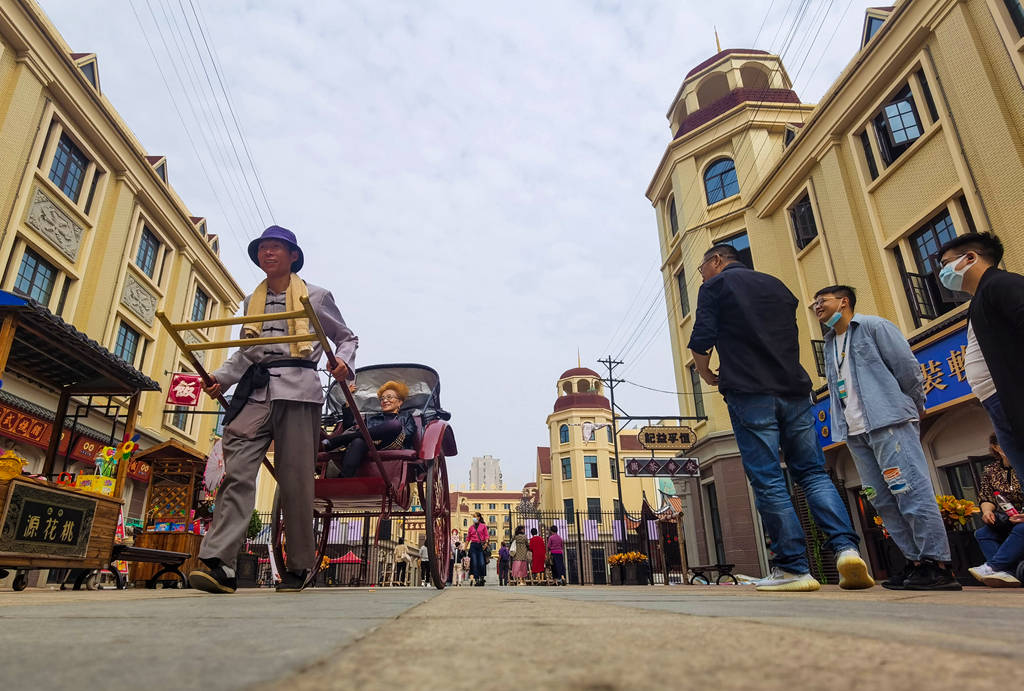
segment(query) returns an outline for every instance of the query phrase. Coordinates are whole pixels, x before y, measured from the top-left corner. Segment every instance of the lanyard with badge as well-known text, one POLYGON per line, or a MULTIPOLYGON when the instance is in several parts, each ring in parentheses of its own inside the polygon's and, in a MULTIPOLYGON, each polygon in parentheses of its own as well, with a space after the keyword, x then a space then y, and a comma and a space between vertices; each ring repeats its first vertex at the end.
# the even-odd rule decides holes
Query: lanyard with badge
MULTIPOLYGON (((842 367, 845 362, 847 355, 847 349, 850 333, 852 329, 848 328, 845 334, 841 354, 841 358, 838 348, 838 337, 833 342, 837 364, 837 377, 841 374, 842 367)), ((845 408, 848 395, 847 383, 844 378, 837 378, 837 393, 840 403, 845 408)))

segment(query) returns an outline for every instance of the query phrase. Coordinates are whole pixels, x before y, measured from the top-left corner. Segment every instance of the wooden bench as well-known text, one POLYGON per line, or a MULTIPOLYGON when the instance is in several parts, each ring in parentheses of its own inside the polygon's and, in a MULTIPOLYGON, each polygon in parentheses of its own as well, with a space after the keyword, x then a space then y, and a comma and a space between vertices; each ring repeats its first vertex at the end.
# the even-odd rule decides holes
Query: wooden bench
POLYGON ((688 582, 692 585, 697 584, 700 580, 706 585, 711 584, 712 574, 717 573, 715 580, 715 584, 721 584, 724 578, 731 580, 733 584, 739 584, 738 578, 731 572, 735 566, 734 564, 715 564, 713 565, 700 565, 690 566, 691 575, 688 582))
MULTIPOLYGON (((146 583, 147 589, 155 589, 160 576, 167 574, 175 574, 180 581, 182 587, 187 587, 187 579, 179 568, 191 557, 190 553, 169 551, 116 544, 113 548, 109 566, 116 579, 118 589, 124 589, 126 585, 125 579, 116 568, 115 561, 143 562, 160 564, 162 568, 155 573, 146 583)), ((77 580, 75 590, 80 586, 77 580)))

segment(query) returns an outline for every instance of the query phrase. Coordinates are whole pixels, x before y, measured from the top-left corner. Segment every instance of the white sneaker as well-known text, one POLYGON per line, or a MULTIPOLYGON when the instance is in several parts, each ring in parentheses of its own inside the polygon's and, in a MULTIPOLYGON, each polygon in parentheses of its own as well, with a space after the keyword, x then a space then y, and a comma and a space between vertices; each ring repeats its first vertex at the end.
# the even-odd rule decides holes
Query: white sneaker
POLYGON ((875 582, 868 572, 867 565, 856 549, 850 548, 841 551, 837 558, 837 569, 840 575, 839 587, 843 589, 866 589, 874 586, 875 582))
POLYGON ((990 576, 996 572, 991 567, 987 562, 979 566, 969 568, 968 571, 977 581, 984 583, 986 577, 990 576))
POLYGON ((1004 571, 994 571, 984 577, 982 582, 987 586, 999 588, 1014 587, 1021 587, 1021 582, 1013 575, 1004 571))
POLYGON ((804 592, 816 591, 820 589, 820 584, 810 573, 796 574, 787 572, 776 566, 767 577, 755 581, 757 591, 804 592))

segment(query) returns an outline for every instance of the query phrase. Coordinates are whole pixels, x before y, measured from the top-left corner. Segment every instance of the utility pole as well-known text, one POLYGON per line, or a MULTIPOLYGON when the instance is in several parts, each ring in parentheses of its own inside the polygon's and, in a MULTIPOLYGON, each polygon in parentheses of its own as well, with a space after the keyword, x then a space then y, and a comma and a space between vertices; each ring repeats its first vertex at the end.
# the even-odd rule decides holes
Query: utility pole
MULTIPOLYGON (((622 361, 614 360, 610 354, 605 359, 597 361, 606 366, 608 373, 605 383, 609 390, 610 400, 613 449, 616 472, 616 482, 619 505, 619 515, 615 520, 624 520, 625 511, 621 486, 623 470, 620 466, 618 438, 619 429, 616 421, 615 389, 616 385, 624 381, 614 378, 614 369, 624 363, 622 361)), ((625 527, 623 523, 623 535, 625 535, 625 527)))

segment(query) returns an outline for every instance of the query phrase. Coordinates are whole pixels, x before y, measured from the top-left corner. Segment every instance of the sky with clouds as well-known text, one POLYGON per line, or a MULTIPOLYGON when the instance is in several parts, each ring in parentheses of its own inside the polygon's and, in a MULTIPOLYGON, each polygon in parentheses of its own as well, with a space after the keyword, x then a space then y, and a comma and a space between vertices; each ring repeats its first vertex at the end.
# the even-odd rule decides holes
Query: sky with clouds
MULTIPOLYGON (((194 215, 202 215, 222 240, 221 256, 242 287, 251 290, 259 274, 244 253, 244 245, 273 220, 295 231, 306 254, 305 280, 331 288, 349 325, 360 335, 359 364, 412 361, 430 364, 441 373, 443 405, 451 411, 461 453, 448 465, 452 484, 466 483, 471 457, 488 453, 501 459, 506 486, 515 490, 535 477, 535 448, 548 442, 546 424, 560 373, 576 365, 577 351, 586 367, 611 352, 627 362, 619 373, 632 382, 668 390, 675 388, 660 276, 655 216, 643 193, 671 136, 664 115, 687 70, 715 53, 714 24, 724 48, 748 46, 781 53, 802 101, 817 101, 857 50, 865 0, 575 1, 501 3, 344 1, 332 3, 174 0, 40 0, 44 9, 75 52, 97 52, 103 90, 150 153, 168 155, 170 181, 194 215), (234 129, 232 113, 220 94, 218 76, 197 27, 201 25, 213 48, 260 180, 255 179, 234 129)), ((675 397, 622 384, 616 398, 630 412, 678 414, 675 397)))

